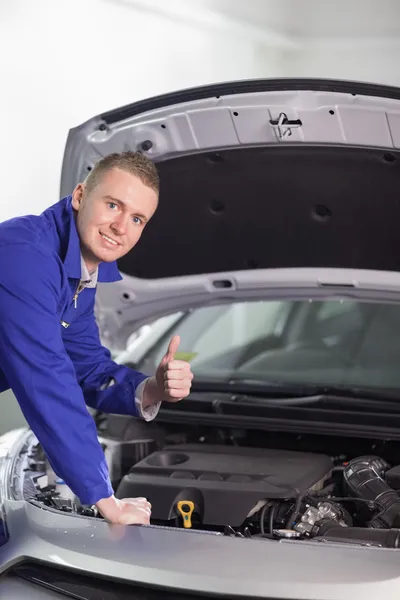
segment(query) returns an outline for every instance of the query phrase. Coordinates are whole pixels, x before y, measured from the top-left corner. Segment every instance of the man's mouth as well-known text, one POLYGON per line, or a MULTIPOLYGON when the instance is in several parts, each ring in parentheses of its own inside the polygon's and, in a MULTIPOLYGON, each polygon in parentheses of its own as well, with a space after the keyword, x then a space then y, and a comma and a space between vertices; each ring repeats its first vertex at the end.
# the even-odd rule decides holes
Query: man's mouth
POLYGON ((111 244, 116 246, 120 245, 119 243, 110 237, 105 234, 104 234, 100 232, 100 234, 103 238, 104 239, 111 244))

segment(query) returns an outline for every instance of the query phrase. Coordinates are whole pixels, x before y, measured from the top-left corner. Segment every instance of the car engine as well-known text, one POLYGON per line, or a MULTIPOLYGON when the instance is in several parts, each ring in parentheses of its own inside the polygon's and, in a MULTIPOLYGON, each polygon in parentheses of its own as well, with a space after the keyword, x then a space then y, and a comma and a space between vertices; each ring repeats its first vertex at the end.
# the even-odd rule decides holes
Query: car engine
MULTIPOLYGON (((393 548, 400 548, 400 466, 372 453, 351 457, 320 451, 312 452, 246 445, 254 436, 244 439, 245 444, 239 445, 237 439, 196 431, 195 435, 153 430, 156 435, 148 437, 151 428, 144 429, 147 437, 137 429, 144 426, 136 422, 134 435, 124 436, 104 434, 100 438, 108 463, 117 498, 146 496, 152 505, 152 527, 175 527, 237 537, 343 543, 393 548)), ((21 495, 26 500, 64 512, 77 513, 88 518, 101 518, 93 506, 81 506, 78 499, 66 493, 49 474, 51 470, 40 446, 38 442, 21 457, 21 495)))
POLYGON ((136 464, 122 480, 116 494, 119 498, 145 495, 152 504, 153 522, 175 526, 203 528, 222 528, 226 531, 248 536, 259 535, 277 538, 309 538, 317 541, 338 540, 398 547, 400 543, 400 496, 389 484, 399 487, 400 468, 390 469, 385 460, 372 456, 358 457, 338 469, 328 455, 277 450, 214 446, 184 445, 178 448, 168 447, 155 452, 136 464), (334 470, 341 474, 341 478, 334 478, 334 470), (362 522, 363 526, 354 527, 354 522, 362 522))
POLYGON ((178 506, 180 502, 192 507, 191 520, 199 526, 217 527, 226 523, 233 527, 238 527, 257 512, 262 503, 284 501, 310 490, 321 490, 332 469, 332 462, 328 456, 278 450, 197 444, 166 447, 153 453, 133 466, 123 478, 115 494, 120 498, 145 495, 152 505, 153 519, 161 523, 171 523, 182 517, 182 511, 178 506))

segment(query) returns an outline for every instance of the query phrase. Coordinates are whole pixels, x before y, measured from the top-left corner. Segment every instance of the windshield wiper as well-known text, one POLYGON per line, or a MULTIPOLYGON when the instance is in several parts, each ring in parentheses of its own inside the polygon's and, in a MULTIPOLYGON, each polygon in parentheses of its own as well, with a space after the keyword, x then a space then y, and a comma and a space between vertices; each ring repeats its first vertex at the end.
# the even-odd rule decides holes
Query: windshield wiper
POLYGON ((244 394, 249 393, 262 396, 268 395, 279 396, 288 396, 295 397, 317 393, 312 386, 295 384, 265 380, 231 378, 223 380, 219 378, 203 378, 199 376, 195 376, 192 385, 192 391, 207 392, 217 392, 237 394, 244 394))
POLYGON ((382 408, 400 410, 400 391, 394 390, 386 390, 356 387, 326 386, 314 384, 307 385, 301 384, 251 379, 242 379, 234 378, 224 381, 201 379, 194 378, 192 386, 192 392, 205 392, 229 394, 232 400, 240 402, 257 402, 272 405, 283 406, 331 403, 366 407, 367 406, 375 407, 377 405, 382 408))

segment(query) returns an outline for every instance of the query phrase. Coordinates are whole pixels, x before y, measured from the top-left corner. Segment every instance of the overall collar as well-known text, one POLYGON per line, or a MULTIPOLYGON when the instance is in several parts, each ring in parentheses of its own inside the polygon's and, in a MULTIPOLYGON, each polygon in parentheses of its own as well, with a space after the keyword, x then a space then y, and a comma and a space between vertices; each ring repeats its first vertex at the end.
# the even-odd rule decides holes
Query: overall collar
MULTIPOLYGON (((67 199, 66 222, 66 228, 65 232, 68 237, 68 246, 64 261, 64 265, 68 278, 78 279, 80 280, 82 275, 81 256, 80 242, 76 226, 72 205, 72 198, 70 195, 67 199)), ((122 279, 117 267, 116 261, 109 263, 103 262, 99 264, 98 271, 98 282, 114 282, 122 279)))
POLYGON ((82 255, 81 256, 81 283, 86 287, 90 288, 94 288, 97 286, 98 276, 98 267, 96 268, 94 272, 90 273, 89 272, 86 265, 82 255))

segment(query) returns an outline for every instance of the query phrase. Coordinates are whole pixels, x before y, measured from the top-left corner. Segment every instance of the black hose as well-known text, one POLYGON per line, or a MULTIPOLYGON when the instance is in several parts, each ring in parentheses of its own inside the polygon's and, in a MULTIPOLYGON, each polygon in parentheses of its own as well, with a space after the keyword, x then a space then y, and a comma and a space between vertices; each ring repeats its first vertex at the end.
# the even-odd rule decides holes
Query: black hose
POLYGON ((270 539, 275 539, 273 532, 273 523, 275 518, 276 510, 279 506, 279 503, 271 501, 265 504, 262 509, 260 513, 260 532, 262 537, 270 539), (269 533, 266 533, 265 528, 265 517, 268 509, 270 509, 268 529, 269 529, 269 533))
POLYGON ((305 498, 305 497, 309 495, 309 494, 308 490, 307 492, 299 493, 296 500, 295 506, 286 523, 286 528, 291 530, 293 526, 299 517, 300 515, 300 511, 302 503, 305 498))
POLYGON ((400 548, 400 529, 375 529, 356 527, 346 527, 338 525, 336 521, 327 521, 318 528, 318 532, 316 536, 311 536, 318 541, 327 541, 332 542, 337 541, 358 544, 365 544, 389 548, 400 548))
POLYGON ((369 523, 369 527, 386 529, 400 525, 400 498, 396 491, 392 490, 388 485, 383 478, 385 473, 390 466, 381 458, 372 456, 365 456, 354 459, 348 464, 343 473, 344 481, 351 495, 356 498, 363 499, 375 505, 379 512, 369 523))
POLYGON ((270 508, 272 503, 271 502, 267 502, 263 507, 260 514, 260 527, 261 535, 265 536, 265 517, 266 511, 270 508))
POLYGON ((270 511, 269 518, 269 531, 270 535, 273 535, 273 526, 277 505, 278 504, 274 503, 273 504, 270 511))
POLYGON ((330 496, 326 499, 329 501, 336 502, 344 502, 361 503, 367 505, 369 509, 373 510, 375 507, 375 502, 363 498, 347 497, 340 497, 330 496))

